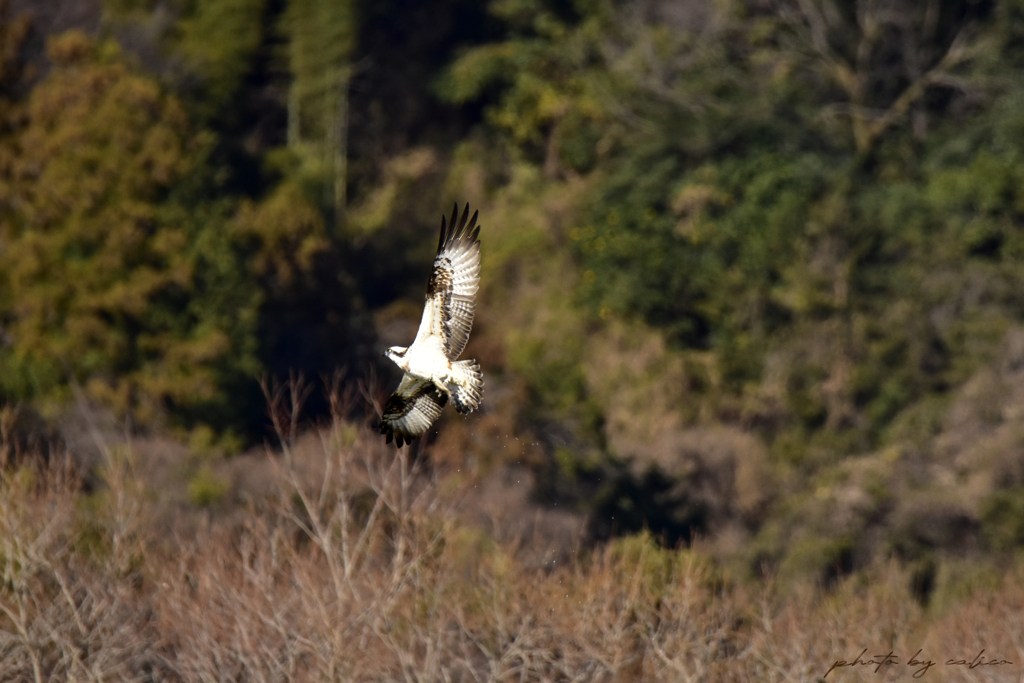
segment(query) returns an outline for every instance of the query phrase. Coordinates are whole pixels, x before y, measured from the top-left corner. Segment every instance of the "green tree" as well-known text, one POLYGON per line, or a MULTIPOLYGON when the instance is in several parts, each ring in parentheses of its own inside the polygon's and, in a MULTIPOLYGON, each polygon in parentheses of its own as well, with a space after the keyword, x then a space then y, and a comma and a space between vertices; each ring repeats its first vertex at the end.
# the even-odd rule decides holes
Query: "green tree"
POLYGON ((139 421, 149 421, 177 410, 214 421, 231 410, 223 391, 226 381, 258 371, 254 333, 259 292, 248 284, 246 270, 227 227, 229 205, 203 200, 209 138, 192 130, 182 106, 151 79, 132 70, 112 43, 95 43, 79 32, 72 32, 51 41, 48 53, 53 65, 49 75, 32 90, 21 111, 21 124, 4 144, 11 163, 4 171, 0 233, 5 247, 0 257, 5 345, 0 356, 3 391, 8 399, 35 399, 51 405, 67 397, 69 381, 79 381, 90 396, 139 421))
POLYGON ((104 26, 127 39, 127 43, 144 55, 143 60, 178 87, 181 94, 186 96, 191 116, 205 124, 237 125, 237 119, 247 114, 239 104, 245 80, 255 72, 260 50, 267 39, 265 28, 267 9, 265 0, 173 0, 158 5, 150 0, 104 0, 104 26))
POLYGON ((347 203, 348 111, 349 86, 352 76, 352 56, 356 41, 356 16, 354 0, 290 0, 282 20, 287 42, 288 65, 292 80, 289 87, 287 133, 289 146, 304 162, 304 170, 309 177, 323 184, 326 205, 332 207, 336 221, 340 220, 347 203))
POLYGON ((602 44, 614 31, 612 10, 603 2, 578 3, 574 12, 557 12, 557 4, 530 0, 502 0, 490 4, 490 12, 507 26, 505 39, 466 50, 437 81, 441 96, 458 104, 485 98, 487 122, 506 136, 511 148, 542 165, 549 177, 568 169, 574 171, 592 170, 598 156, 609 149, 622 131, 608 111, 615 104, 609 99, 612 75, 603 65, 602 44))
POLYGON ((1004 255, 1015 248, 1016 195, 1013 166, 1021 142, 1012 130, 1022 22, 1019 4, 891 3, 786 0, 769 9, 755 3, 707 3, 682 11, 665 1, 631 7, 599 2, 552 3, 533 0, 499 0, 489 6, 505 28, 500 40, 465 51, 440 80, 441 95, 458 102, 483 102, 490 130, 504 141, 513 158, 541 166, 554 181, 583 176, 592 188, 587 212, 564 232, 580 269, 579 300, 597 326, 609 316, 640 319, 663 330, 676 349, 696 357, 691 382, 711 408, 701 415, 762 425, 770 441, 785 433, 802 443, 816 439, 831 453, 869 447, 902 410, 961 381, 985 359, 1007 325, 1016 320, 1015 269, 1004 255), (955 304, 953 320, 942 310, 980 286, 986 305, 955 304))

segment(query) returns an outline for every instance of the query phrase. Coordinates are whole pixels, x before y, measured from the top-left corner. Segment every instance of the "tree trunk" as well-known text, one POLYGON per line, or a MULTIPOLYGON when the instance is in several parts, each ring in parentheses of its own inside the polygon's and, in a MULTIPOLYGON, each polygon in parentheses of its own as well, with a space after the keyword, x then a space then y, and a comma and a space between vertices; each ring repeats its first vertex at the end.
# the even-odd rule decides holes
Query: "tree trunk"
POLYGON ((340 223, 347 205, 347 159, 348 109, 348 93, 350 78, 349 68, 342 71, 342 75, 337 86, 337 92, 334 121, 333 168, 334 203, 336 225, 340 223))

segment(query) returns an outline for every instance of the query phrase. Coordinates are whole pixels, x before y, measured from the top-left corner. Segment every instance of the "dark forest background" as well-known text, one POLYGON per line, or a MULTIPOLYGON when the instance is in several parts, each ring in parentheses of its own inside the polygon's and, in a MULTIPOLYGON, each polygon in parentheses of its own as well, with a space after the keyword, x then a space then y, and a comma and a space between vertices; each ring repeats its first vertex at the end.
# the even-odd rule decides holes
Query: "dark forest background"
MULTIPOLYGON (((534 503, 579 512, 592 542, 646 529, 668 547, 702 538, 740 576, 815 577, 826 582, 892 557, 913 571, 920 600, 974 576, 968 565, 1003 566, 1024 546, 1024 4, 1018 0, 644 0, 378 0, 5 0, 0 6, 0 402, 29 422, 58 429, 77 397, 103 409, 134 435, 169 435, 212 460, 229 458, 266 439, 268 418, 258 378, 319 377, 344 367, 348 384, 391 386, 398 374, 379 354, 414 335, 440 220, 456 201, 480 210, 484 261, 478 320, 465 357, 478 357, 486 375, 485 412, 465 419, 448 414, 423 441, 421 457, 491 469, 515 463, 532 473, 534 503)), ((304 408, 307 421, 324 419, 328 403, 314 390, 304 408)))

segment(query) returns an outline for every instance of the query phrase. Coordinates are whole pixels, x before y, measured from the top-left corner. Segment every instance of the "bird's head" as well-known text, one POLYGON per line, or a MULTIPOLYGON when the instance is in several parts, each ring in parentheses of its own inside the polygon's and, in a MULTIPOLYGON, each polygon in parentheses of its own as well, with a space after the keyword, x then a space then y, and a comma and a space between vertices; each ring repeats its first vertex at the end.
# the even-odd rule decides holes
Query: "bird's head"
POLYGON ((400 363, 400 359, 404 358, 407 351, 407 347, 393 346, 386 349, 383 355, 391 359, 397 363, 400 363))

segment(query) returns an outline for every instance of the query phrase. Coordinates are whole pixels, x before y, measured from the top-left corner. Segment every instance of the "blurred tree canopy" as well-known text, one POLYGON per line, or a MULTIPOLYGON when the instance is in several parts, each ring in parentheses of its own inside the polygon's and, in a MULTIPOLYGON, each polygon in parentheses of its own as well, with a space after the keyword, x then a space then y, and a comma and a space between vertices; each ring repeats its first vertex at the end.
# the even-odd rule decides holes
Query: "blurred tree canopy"
POLYGON ((1017 3, 875 2, 573 3, 503 0, 490 6, 507 27, 507 40, 470 49, 456 60, 441 80, 440 93, 454 101, 488 100, 487 120, 524 158, 543 168, 552 183, 583 174, 594 182, 585 212, 567 234, 581 269, 579 300, 598 318, 638 318, 662 330, 678 348, 714 354, 712 376, 693 379, 718 416, 765 426, 769 437, 781 430, 850 432, 847 448, 866 448, 899 411, 925 395, 960 383, 1018 312, 1021 301, 1005 283, 1019 279, 1014 226, 1019 225, 1019 127, 1021 7, 1017 3), (953 306, 959 313, 942 320, 935 311, 953 306))
POLYGON ((2 252, 4 329, 9 341, 3 352, 3 386, 8 398, 60 399, 70 378, 82 383, 90 395, 145 423, 166 408, 179 406, 186 410, 217 401, 220 384, 233 374, 251 374, 258 368, 251 339, 258 293, 245 286, 244 265, 228 239, 224 208, 215 201, 202 201, 200 177, 209 140, 191 130, 182 105, 148 77, 131 73, 113 43, 96 44, 82 33, 72 32, 50 42, 51 70, 15 113, 3 185, 2 252))
MULTIPOLYGON (((619 492, 643 487, 625 473, 635 463, 668 470, 663 499, 676 500, 693 429, 730 428, 746 435, 734 442, 805 483, 852 456, 919 447, 942 430, 944 409, 984 368, 993 366, 1024 319, 1024 79, 1024 4, 1018 0, 705 0, 510 0, 352 1, 291 0, 107 0, 95 35, 40 36, 31 12, 0 11, 0 388, 3 400, 59 404, 77 381, 93 397, 142 423, 162 420, 258 435, 262 413, 253 375, 303 370, 309 377, 348 364, 356 375, 370 372, 375 349, 401 340, 415 326, 439 215, 455 200, 481 207, 486 232, 483 301, 470 352, 483 357, 500 397, 493 423, 536 436, 542 452, 524 459, 539 468, 550 495, 573 495, 613 514, 619 492), (48 38, 49 56, 38 59, 28 46, 48 38)), ((682 517, 709 520, 716 505, 707 501, 682 517)), ((742 524, 757 527, 752 502, 742 524)))

